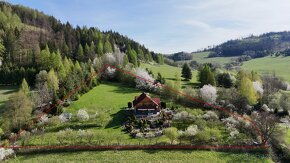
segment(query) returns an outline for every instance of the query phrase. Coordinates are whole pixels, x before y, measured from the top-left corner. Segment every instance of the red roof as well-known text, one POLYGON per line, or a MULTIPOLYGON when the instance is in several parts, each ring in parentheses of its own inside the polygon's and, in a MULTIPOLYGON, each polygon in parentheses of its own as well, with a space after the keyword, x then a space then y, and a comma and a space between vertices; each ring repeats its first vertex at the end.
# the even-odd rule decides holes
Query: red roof
POLYGON ((137 105, 137 104, 143 100, 143 99, 147 97, 148 98, 153 102, 158 105, 160 105, 160 98, 152 98, 147 94, 144 92, 139 96, 136 96, 134 101, 133 102, 133 106, 137 105))

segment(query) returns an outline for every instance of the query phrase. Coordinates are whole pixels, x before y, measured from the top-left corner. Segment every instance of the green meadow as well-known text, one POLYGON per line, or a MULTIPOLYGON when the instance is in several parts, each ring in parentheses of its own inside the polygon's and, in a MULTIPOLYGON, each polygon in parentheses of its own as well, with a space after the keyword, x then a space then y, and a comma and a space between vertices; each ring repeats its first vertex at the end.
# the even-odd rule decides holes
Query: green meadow
POLYGON ((260 58, 251 60, 243 63, 242 68, 246 70, 250 70, 256 71, 262 74, 269 74, 274 73, 278 76, 288 81, 290 81, 290 57, 277 57, 267 56, 269 57, 260 58))

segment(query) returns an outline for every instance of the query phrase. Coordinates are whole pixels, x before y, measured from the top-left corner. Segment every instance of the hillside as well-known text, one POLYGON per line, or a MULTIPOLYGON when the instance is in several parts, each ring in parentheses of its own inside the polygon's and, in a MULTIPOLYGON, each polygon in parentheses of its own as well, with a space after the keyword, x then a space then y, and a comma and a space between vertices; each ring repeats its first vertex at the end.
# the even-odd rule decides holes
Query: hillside
POLYGON ((44 68, 47 72, 53 63, 45 63, 50 58, 46 58, 42 52, 45 48, 51 53, 60 53, 62 58, 66 57, 71 60, 85 63, 93 61, 97 57, 102 57, 106 54, 115 52, 117 50, 125 54, 125 60, 137 66, 140 61, 149 62, 154 61, 161 63, 163 59, 162 55, 151 52, 145 47, 139 43, 114 31, 101 31, 95 27, 73 27, 69 22, 63 23, 52 16, 49 16, 39 11, 18 5, 12 5, 6 2, 0 2, 0 72, 0 84, 19 84, 23 78, 28 79, 29 84, 33 84, 35 82, 29 79, 33 79, 35 74, 44 68), (31 76, 27 76, 27 74, 32 74, 31 76))
POLYGON ((280 77, 281 77, 285 80, 290 81, 290 73, 289 75, 290 70, 289 65, 290 61, 290 57, 281 57, 283 56, 275 57, 269 56, 267 57, 259 58, 244 62, 241 68, 248 70, 253 70, 262 74, 275 74, 280 77))
POLYGON ((282 55, 289 55, 288 51, 290 44, 290 32, 286 31, 282 32, 273 32, 267 33, 257 36, 252 36, 240 39, 232 40, 230 40, 217 46, 213 48, 209 49, 211 51, 210 57, 223 57, 236 56, 247 55, 253 58, 263 57, 269 55, 269 54, 278 53, 282 55))

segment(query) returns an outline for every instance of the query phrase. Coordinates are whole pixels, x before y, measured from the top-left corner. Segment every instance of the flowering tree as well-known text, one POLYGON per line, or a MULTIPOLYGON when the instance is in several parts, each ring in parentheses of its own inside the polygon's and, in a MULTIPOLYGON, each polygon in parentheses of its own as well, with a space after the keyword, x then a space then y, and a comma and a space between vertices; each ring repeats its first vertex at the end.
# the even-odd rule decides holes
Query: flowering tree
POLYGON ((1 161, 13 155, 14 155, 14 150, 12 149, 8 149, 0 148, 0 161, 1 161))
POLYGON ((157 85, 159 84, 151 83, 155 81, 155 80, 146 70, 138 68, 136 71, 136 75, 139 77, 136 77, 135 81, 136 83, 136 87, 139 89, 151 91, 158 91, 160 87, 157 85))
POLYGON ((256 91, 257 92, 261 95, 263 95, 263 91, 264 92, 262 84, 258 81, 254 81, 256 82, 253 82, 253 86, 256 91))
POLYGON ((206 114, 205 113, 202 117, 206 120, 218 120, 218 115, 213 111, 207 111, 206 114))
POLYGON ((107 77, 109 77, 111 79, 115 77, 115 75, 116 69, 109 67, 107 67, 106 72, 107 77))
POLYGON ((217 92, 216 88, 210 85, 204 85, 200 90, 200 94, 202 99, 207 102, 210 103, 215 103, 217 98, 217 92))
POLYGON ((89 119, 89 114, 85 111, 87 110, 81 109, 80 109, 77 114, 77 116, 78 120, 84 122, 84 121, 88 121, 89 119))
POLYGON ((190 125, 185 132, 185 134, 190 135, 188 136, 193 136, 197 134, 199 130, 197 126, 198 125, 190 125))

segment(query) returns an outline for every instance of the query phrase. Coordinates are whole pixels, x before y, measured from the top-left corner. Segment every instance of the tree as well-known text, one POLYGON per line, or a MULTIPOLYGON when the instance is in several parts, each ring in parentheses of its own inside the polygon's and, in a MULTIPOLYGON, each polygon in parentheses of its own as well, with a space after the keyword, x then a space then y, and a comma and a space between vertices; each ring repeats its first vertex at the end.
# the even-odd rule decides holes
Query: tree
POLYGON ((130 64, 131 63, 135 66, 137 66, 138 65, 137 60, 137 56, 135 50, 129 49, 127 53, 130 64))
POLYGON ((20 85, 20 90, 24 92, 25 94, 29 95, 30 91, 29 85, 28 84, 24 78, 22 81, 21 87, 20 85))
POLYGON ((55 69, 51 69, 48 74, 47 81, 48 88, 53 92, 54 96, 56 95, 58 90, 59 90, 59 81, 57 76, 54 70, 55 69))
POLYGON ((107 40, 106 39, 104 46, 104 53, 113 53, 113 49, 111 43, 107 40))
MULTIPOLYGON (((3 130, 0 128, 0 141, 1 143, 1 138, 4 134, 3 130)), ((0 158, 0 160, 1 160, 1 159, 0 158)))
POLYGON ((104 52, 103 53, 104 49, 102 40, 99 40, 98 43, 97 48, 97 52, 100 58, 100 56, 103 56, 104 52))
POLYGON ((178 134, 177 130, 178 132, 177 128, 173 127, 169 128, 168 128, 164 130, 164 135, 168 138, 170 139, 170 143, 173 144, 174 140, 175 140, 178 138, 178 134))
POLYGON ((146 70, 138 68, 136 71, 136 76, 137 76, 135 80, 136 84, 136 88, 143 90, 153 91, 157 91, 159 90, 159 86, 153 83, 151 83, 155 81, 154 79, 146 70))
MULTIPOLYGON (((272 114, 265 112, 253 112, 251 116, 251 119, 255 122, 256 126, 259 130, 261 133, 264 140, 261 141, 265 141, 261 143, 264 143, 268 141, 271 137, 272 135, 278 127, 279 121, 279 119, 273 114, 272 114)), ((253 131, 256 135, 257 133, 257 132, 253 125, 253 131)))
POLYGON ((189 81, 192 77, 192 73, 190 68, 187 63, 184 63, 183 67, 182 68, 182 77, 186 79, 185 80, 189 81))
POLYGON ((129 62, 128 55, 124 55, 123 62, 123 66, 125 67, 129 62))
POLYGON ((51 56, 50 51, 48 45, 46 45, 45 49, 40 52, 40 64, 39 62, 41 69, 45 70, 49 70, 50 69, 50 65, 51 63, 49 62, 50 58, 50 54, 51 56))
POLYGON ((166 78, 162 77, 161 73, 158 72, 156 81, 162 84, 165 84, 165 79, 166 78))
POLYGON ((200 90, 200 94, 203 100, 205 100, 207 102, 212 104, 216 102, 217 96, 217 92, 216 88, 210 85, 204 85, 200 90))
MULTIPOLYGON (((83 60, 84 58, 84 52, 83 48, 81 44, 79 44, 78 49, 77 57, 75 57, 79 60, 83 60)), ((87 45, 87 44, 86 43, 86 45, 87 45)))
POLYGON ((233 82, 231 78, 231 75, 228 73, 221 73, 217 75, 217 81, 218 85, 226 88, 229 88, 233 86, 233 82))
POLYGON ((201 87, 204 85, 209 84, 213 86, 217 85, 216 84, 215 78, 213 73, 212 70, 209 65, 206 64, 206 65, 200 67, 198 73, 198 80, 200 83, 201 87))
POLYGON ((11 121, 10 125, 10 129, 14 129, 17 130, 24 126, 26 124, 27 124, 31 117, 32 109, 32 103, 29 97, 24 91, 20 89, 17 93, 12 95, 9 99, 5 107, 6 107, 5 112, 4 114, 7 116, 4 116, 10 120, 8 121, 11 121))
POLYGON ((258 98, 256 90, 255 90, 252 82, 248 77, 247 75, 241 75, 240 78, 239 84, 238 86, 241 96, 246 98, 249 104, 252 105, 256 104, 257 102, 257 98, 258 98))

